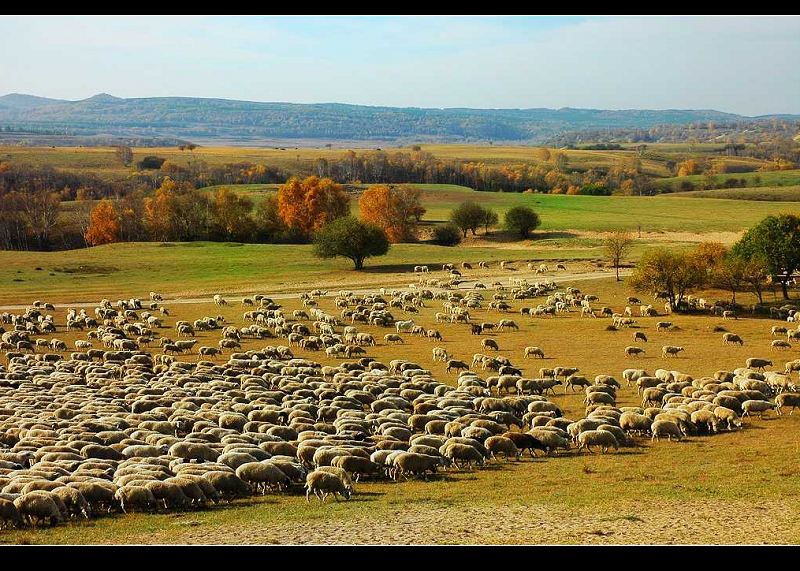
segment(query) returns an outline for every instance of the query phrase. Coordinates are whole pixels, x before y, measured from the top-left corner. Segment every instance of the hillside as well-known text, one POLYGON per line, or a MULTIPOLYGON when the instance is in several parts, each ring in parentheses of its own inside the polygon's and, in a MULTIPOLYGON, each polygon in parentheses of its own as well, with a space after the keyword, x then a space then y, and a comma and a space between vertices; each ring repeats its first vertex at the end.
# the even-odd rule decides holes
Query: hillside
POLYGON ((376 107, 331 103, 313 104, 271 103, 187 97, 121 98, 102 93, 81 101, 58 100, 19 94, 0 96, 0 126, 18 129, 44 129, 65 130, 74 135, 103 134, 130 136, 145 134, 193 139, 230 139, 245 142, 269 138, 343 140, 469 141, 480 140, 538 142, 566 132, 605 129, 646 129, 659 125, 714 121, 732 123, 754 119, 713 110, 610 110, 565 108, 559 109, 480 109, 458 108, 439 109, 376 107))

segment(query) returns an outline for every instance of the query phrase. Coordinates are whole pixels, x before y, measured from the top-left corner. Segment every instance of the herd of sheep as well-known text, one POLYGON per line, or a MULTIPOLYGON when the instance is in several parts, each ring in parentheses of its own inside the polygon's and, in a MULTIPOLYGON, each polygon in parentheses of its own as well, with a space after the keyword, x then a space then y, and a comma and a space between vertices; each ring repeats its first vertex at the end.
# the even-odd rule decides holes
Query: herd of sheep
MULTIPOLYGON (((304 492, 306 497, 350 499, 361 480, 428 478, 440 470, 470 470, 496 458, 517 459, 540 452, 554 458, 571 450, 599 452, 635 445, 637 438, 680 440, 686 436, 739 430, 745 417, 795 409, 800 403, 792 374, 800 369, 800 361, 790 361, 783 372, 768 372, 772 360, 752 358, 741 368, 698 377, 676 370, 626 368, 619 377, 607 373, 588 378, 576 367, 544 367, 530 377, 500 353, 497 340, 482 336, 481 350, 470 362, 453 358, 442 346, 432 348, 432 358, 458 374, 455 384, 440 381, 422 364, 398 358, 385 363, 366 355, 377 340, 360 326, 390 327, 384 342, 404 343, 404 334, 442 341, 442 333, 414 322, 422 307, 440 302, 435 322, 460 323, 473 334, 520 329, 513 319, 478 323, 472 313, 488 308, 507 314, 513 305, 538 298, 539 304, 518 309, 520 316, 548 318, 580 307, 581 316, 608 316, 623 327, 633 325, 630 308, 622 314, 592 308, 598 298, 554 283, 511 279, 509 285, 493 283, 496 292, 488 303, 478 287, 457 291, 450 287, 434 293, 423 280, 415 288, 360 295, 342 291, 332 299, 336 315, 319 308, 324 291, 301 294, 303 308, 287 314, 273 299, 261 295, 243 299, 245 327, 228 326, 221 315, 174 323, 174 335, 163 335, 168 311, 155 291, 147 304, 137 300, 103 301, 92 312, 69 310, 65 323, 56 323, 52 305, 36 302, 22 314, 0 313, 5 365, 0 365, 0 526, 37 526, 117 512, 199 509, 255 494, 304 492), (567 392, 582 391, 585 409, 580 418, 567 416, 550 397, 560 385, 567 392), (72 353, 56 336, 59 330, 86 332, 72 353), (635 389, 642 399, 638 406, 618 406, 618 392, 635 389), (297 350, 341 360, 337 367, 294 355, 297 350), (198 331, 219 333, 218 344, 195 347, 198 331), (260 348, 242 350, 245 342, 260 348)), ((543 348, 529 345, 520 357, 545 359, 543 348)), ((664 346, 664 356, 680 353, 683 347, 664 346)), ((723 342, 742 344, 742 338, 728 335, 723 342)), ((214 296, 215 306, 229 305, 223 297, 214 296)), ((645 343, 648 338, 636 331, 634 341, 645 343)), ((650 307, 642 305, 641 315, 652 315, 650 307)))

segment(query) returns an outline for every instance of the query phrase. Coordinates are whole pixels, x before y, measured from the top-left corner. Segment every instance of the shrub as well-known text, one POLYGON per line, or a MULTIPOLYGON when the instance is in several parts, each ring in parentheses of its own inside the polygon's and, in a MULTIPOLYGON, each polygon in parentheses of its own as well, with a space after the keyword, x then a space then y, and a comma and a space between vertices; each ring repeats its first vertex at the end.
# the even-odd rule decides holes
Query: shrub
POLYGON ((433 232, 433 242, 438 245, 445 246, 456 246, 461 242, 462 238, 459 228, 452 224, 445 224, 447 225, 437 226, 433 232))

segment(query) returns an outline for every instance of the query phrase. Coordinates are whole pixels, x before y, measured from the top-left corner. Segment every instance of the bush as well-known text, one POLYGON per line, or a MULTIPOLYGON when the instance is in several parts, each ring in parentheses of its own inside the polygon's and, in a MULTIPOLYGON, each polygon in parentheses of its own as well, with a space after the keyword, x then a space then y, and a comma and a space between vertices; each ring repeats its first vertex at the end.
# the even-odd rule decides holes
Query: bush
POLYGON ((433 242, 438 245, 445 246, 456 246, 461 242, 462 238, 460 229, 452 224, 445 224, 447 225, 438 226, 434 229, 433 236, 433 242))
POLYGON ((161 168, 166 159, 156 156, 145 156, 138 164, 138 169, 145 169, 156 170, 161 168))

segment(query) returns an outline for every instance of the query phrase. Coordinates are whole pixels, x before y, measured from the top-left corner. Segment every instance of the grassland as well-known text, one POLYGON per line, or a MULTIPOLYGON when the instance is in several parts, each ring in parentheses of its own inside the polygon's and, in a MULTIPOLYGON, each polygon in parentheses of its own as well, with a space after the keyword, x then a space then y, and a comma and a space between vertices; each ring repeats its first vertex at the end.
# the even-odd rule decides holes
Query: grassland
MULTIPOLYGON (((767 187, 788 186, 800 184, 800 169, 793 170, 756 172, 731 173, 711 175, 710 180, 716 185, 721 185, 727 180, 734 179, 738 180, 745 179, 747 187, 758 187, 763 186, 767 187)), ((707 180, 705 174, 680 177, 671 177, 654 180, 656 187, 663 188, 668 187, 675 191, 679 190, 680 183, 689 182, 696 186, 703 186, 707 180)))
MULTIPOLYGON (((182 151, 175 147, 134 148, 134 164, 147 155, 156 155, 180 166, 186 166, 193 161, 202 161, 212 166, 245 161, 264 164, 292 172, 315 173, 315 161, 321 157, 331 162, 341 159, 348 150, 323 147, 280 148, 226 147, 199 147, 193 151, 182 151)), ((105 177, 124 178, 132 172, 131 168, 122 165, 110 147, 34 147, 0 146, 0 161, 5 161, 49 166, 75 172, 91 171, 105 177)), ((421 145, 422 150, 442 159, 498 164, 537 164, 541 162, 539 148, 527 146, 445 145, 421 145)), ((642 172, 670 183, 685 180, 696 180, 691 177, 670 178, 671 172, 666 163, 700 155, 706 156, 719 151, 719 145, 699 145, 692 149, 685 145, 651 144, 641 158, 642 172)), ((608 168, 628 164, 639 155, 635 150, 582 150, 562 149, 568 160, 568 167, 573 169, 608 168)), ((756 169, 764 162, 756 159, 725 157, 718 158, 735 166, 756 169)), ((765 182, 772 173, 745 173, 729 175, 734 177, 761 175, 765 182)), ((409 147, 388 147, 383 150, 411 152, 409 147)), ((353 149, 361 152, 374 149, 366 147, 353 149)))
MULTIPOLYGON (((800 539, 800 466, 794 461, 800 451, 800 415, 747 420, 744 431, 708 437, 691 437, 679 443, 638 440, 636 446, 606 455, 571 452, 553 457, 518 462, 494 462, 487 468, 471 472, 451 471, 429 481, 361 482, 351 502, 308 503, 297 493, 241 501, 207 511, 178 514, 113 516, 39 531, 0 531, 0 542, 61 543, 670 543, 797 543, 800 539)), ((677 328, 657 334, 653 327, 658 318, 636 318, 650 339, 644 359, 625 359, 622 349, 631 342, 632 331, 606 332, 607 319, 585 320, 574 314, 553 319, 518 319, 521 331, 495 334, 502 353, 527 371, 556 365, 577 366, 589 378, 601 373, 619 374, 624 367, 639 366, 651 370, 665 365, 698 376, 740 366, 749 355, 773 356, 778 364, 800 356, 800 345, 778 356, 769 351, 771 320, 746 318, 731 322, 705 316, 671 316, 677 328), (745 347, 723 347, 714 326, 723 326, 745 338, 745 347), (661 344, 685 345, 686 355, 665 362, 658 354, 661 344), (521 349, 528 344, 544 347, 547 360, 523 361, 521 349)), ((377 345, 369 354, 384 361, 402 356, 430 367, 436 377, 452 383, 456 378, 430 359, 432 341, 407 336, 403 346, 377 345)), ((441 330, 445 340, 440 344, 457 357, 469 359, 480 343, 463 325, 434 323, 438 304, 430 304, 414 321, 441 330)), ((602 278, 573 284, 600 297, 600 303, 621 311, 631 291, 625 284, 602 278)), ((220 309, 210 304, 167 304, 172 313, 167 323, 222 312, 232 324, 243 325, 239 304, 220 309)), ((565 394, 560 386, 553 398, 571 419, 583 416, 582 394, 565 394)), ((634 388, 623 387, 618 400, 621 406, 638 404, 639 398, 634 388)), ((493 321, 510 316, 483 309, 475 312, 475 321, 493 321)), ((339 363, 319 353, 298 350, 296 354, 328 364, 339 363)), ((212 344, 219 334, 199 333, 199 344, 212 344)), ((300 307, 299 299, 280 300, 287 312, 300 307)), ((467 272, 470 277, 491 280, 493 273, 467 272)), ((329 296, 319 303, 329 313, 335 309, 329 296)), ((379 339, 388 330, 363 326, 379 339)), ((701 292, 710 299, 727 297, 723 292, 701 292)), ((118 282, 119 296, 136 292, 118 282)), ((244 349, 259 347, 265 342, 250 341, 244 349)), ((69 342, 80 333, 58 334, 69 342)), ((63 308, 55 316, 63 323, 63 308)), ((47 300, 60 301, 55 293, 47 300)))
POLYGON ((764 187, 717 189, 673 193, 665 196, 673 198, 683 197, 684 198, 705 198, 760 201, 795 202, 800 202, 800 184, 795 186, 777 187, 764 187))

